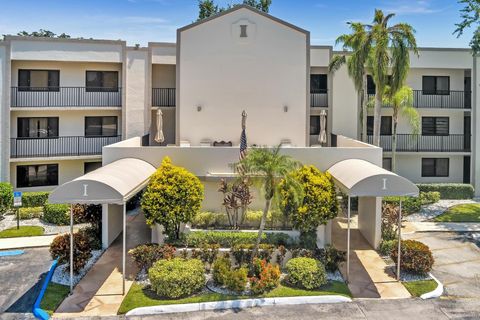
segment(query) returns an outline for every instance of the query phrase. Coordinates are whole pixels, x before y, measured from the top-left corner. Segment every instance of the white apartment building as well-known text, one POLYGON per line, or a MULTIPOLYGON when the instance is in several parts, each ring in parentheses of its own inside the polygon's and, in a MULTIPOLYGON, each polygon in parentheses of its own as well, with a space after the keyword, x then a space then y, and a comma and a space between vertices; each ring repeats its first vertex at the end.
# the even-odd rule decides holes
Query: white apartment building
MULTIPOLYGON (((238 160, 241 114, 244 109, 248 113, 247 134, 249 145, 277 145, 281 142, 292 150, 292 155, 325 170, 337 161, 351 157, 363 159, 390 168, 391 154, 392 110, 387 106, 383 107, 381 150, 359 142, 360 138, 359 116, 360 107, 357 93, 345 67, 330 75, 327 67, 335 52, 331 46, 310 46, 310 32, 245 6, 239 6, 211 18, 177 30, 177 43, 149 43, 147 47, 130 47, 123 41, 38 38, 8 36, 0 44, 0 177, 2 181, 10 181, 16 190, 28 191, 52 189, 112 161, 128 156, 125 152, 148 159, 152 165, 158 166, 163 156, 170 155, 176 163, 185 166, 205 179, 207 188, 215 199, 216 179, 229 170, 225 162, 238 160), (162 110, 165 141, 159 145, 155 140, 157 110, 162 110), (320 114, 325 109, 327 116, 327 142, 319 148, 320 114), (222 147, 212 147, 224 143, 222 147)), ((476 93, 479 84, 477 75, 478 59, 467 49, 437 48, 420 48, 418 57, 411 55, 411 69, 406 83, 414 89, 414 103, 421 116, 421 134, 413 136, 406 120, 400 119, 397 155, 397 173, 414 182, 471 182, 480 191, 479 149, 480 143, 476 137, 477 106, 480 100, 476 93)), ((369 82, 369 95, 375 91, 373 83, 369 82)), ((214 199, 207 208, 219 206, 214 199)))

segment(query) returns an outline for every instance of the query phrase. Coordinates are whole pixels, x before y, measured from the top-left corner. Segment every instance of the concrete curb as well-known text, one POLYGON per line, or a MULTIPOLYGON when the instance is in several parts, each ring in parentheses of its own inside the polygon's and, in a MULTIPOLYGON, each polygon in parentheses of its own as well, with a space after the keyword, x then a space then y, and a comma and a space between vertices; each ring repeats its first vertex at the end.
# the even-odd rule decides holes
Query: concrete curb
POLYGON ((54 260, 46 277, 43 284, 40 292, 34 304, 33 309, 32 311, 35 317, 42 320, 46 320, 50 319, 50 317, 47 312, 40 308, 40 305, 43 298, 46 290, 56 268, 58 264, 58 260, 54 260))
POLYGON ((426 299, 437 298, 441 296, 443 294, 444 288, 443 284, 435 277, 430 273, 429 272, 429 276, 437 283, 437 288, 430 292, 425 293, 420 296, 421 299, 426 299))
POLYGON ((194 303, 187 304, 167 305, 135 308, 129 311, 125 316, 138 316, 164 314, 214 310, 237 309, 256 307, 279 305, 319 304, 330 303, 338 303, 351 302, 352 299, 344 296, 336 295, 326 295, 324 296, 312 296, 290 297, 268 298, 247 299, 239 300, 230 300, 214 302, 194 303))

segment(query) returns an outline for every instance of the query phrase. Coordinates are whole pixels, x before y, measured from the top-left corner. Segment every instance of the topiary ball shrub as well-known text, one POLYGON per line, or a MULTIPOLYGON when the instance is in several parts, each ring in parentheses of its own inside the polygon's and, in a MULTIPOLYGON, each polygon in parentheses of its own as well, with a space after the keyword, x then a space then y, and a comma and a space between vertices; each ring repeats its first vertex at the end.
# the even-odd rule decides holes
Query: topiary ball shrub
POLYGON ((191 295, 201 290, 205 284, 204 265, 200 260, 196 259, 187 260, 179 258, 175 258, 170 260, 159 260, 149 269, 148 274, 152 289, 160 296, 175 299, 191 295))
MULTIPOLYGON (((78 273, 85 265, 91 256, 91 249, 88 237, 83 233, 74 233, 73 238, 74 242, 73 263, 73 269, 74 273, 78 273)), ((55 237, 50 246, 50 254, 53 259, 58 259, 59 263, 62 264, 67 263, 67 266, 69 266, 70 258, 70 234, 66 233, 55 237)))
MULTIPOLYGON (((414 240, 403 240, 401 243, 401 258, 400 269, 409 272, 424 274, 430 272, 434 263, 434 259, 432 254, 428 246, 418 241, 414 240)), ((395 263, 397 263, 398 254, 397 250, 392 250, 390 256, 395 263)), ((399 242, 395 242, 394 248, 396 248, 399 242)))
POLYGON ((155 262, 159 260, 164 259, 168 260, 173 258, 176 250, 173 246, 166 244, 167 245, 149 244, 144 244, 136 247, 132 249, 128 252, 132 257, 139 269, 149 269, 155 262))
POLYGON ((287 281, 294 286, 310 290, 318 288, 323 285, 327 282, 325 269, 321 262, 312 258, 307 258, 301 257, 299 258, 294 258, 289 260, 286 265, 287 274, 287 281))
POLYGON ((247 283, 248 281, 248 269, 244 267, 242 267, 237 269, 229 271, 225 279, 225 285, 228 289, 237 293, 240 293, 244 291, 247 283))

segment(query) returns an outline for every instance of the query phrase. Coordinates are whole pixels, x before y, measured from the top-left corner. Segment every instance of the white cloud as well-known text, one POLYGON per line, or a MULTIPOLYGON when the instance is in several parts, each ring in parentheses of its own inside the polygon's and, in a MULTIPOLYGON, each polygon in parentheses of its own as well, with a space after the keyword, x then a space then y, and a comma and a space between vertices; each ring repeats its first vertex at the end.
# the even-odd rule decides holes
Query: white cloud
POLYGON ((400 1, 387 1, 383 10, 384 12, 393 13, 400 15, 405 14, 430 14, 443 11, 446 8, 441 8, 434 6, 433 1, 429 0, 404 0, 400 1))

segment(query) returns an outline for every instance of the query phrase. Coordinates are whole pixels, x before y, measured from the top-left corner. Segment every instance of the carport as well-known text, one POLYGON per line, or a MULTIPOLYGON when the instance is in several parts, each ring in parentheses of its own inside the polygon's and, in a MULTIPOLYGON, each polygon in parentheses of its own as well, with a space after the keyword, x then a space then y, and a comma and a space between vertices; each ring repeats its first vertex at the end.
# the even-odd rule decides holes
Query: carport
POLYGON ((128 158, 124 158, 111 163, 64 184, 58 187, 49 195, 49 203, 70 204, 70 294, 73 289, 73 206, 75 204, 92 204, 111 205, 109 204, 121 205, 123 208, 122 220, 123 234, 122 267, 123 285, 122 295, 125 294, 125 276, 126 254, 126 202, 146 186, 150 177, 157 170, 150 164, 140 159, 128 158))
MULTIPOLYGON (((371 197, 400 196, 417 196, 419 193, 418 187, 407 179, 367 161, 358 159, 347 159, 339 162, 333 165, 327 170, 333 177, 338 188, 348 196, 347 223, 347 251, 346 280, 349 281, 350 261, 350 231, 351 209, 351 197, 371 197)), ((402 204, 400 200, 400 211, 398 219, 398 250, 397 273, 397 281, 400 277, 400 268, 401 228, 402 204)), ((377 208, 375 214, 381 216, 381 207, 379 211, 377 208)))

